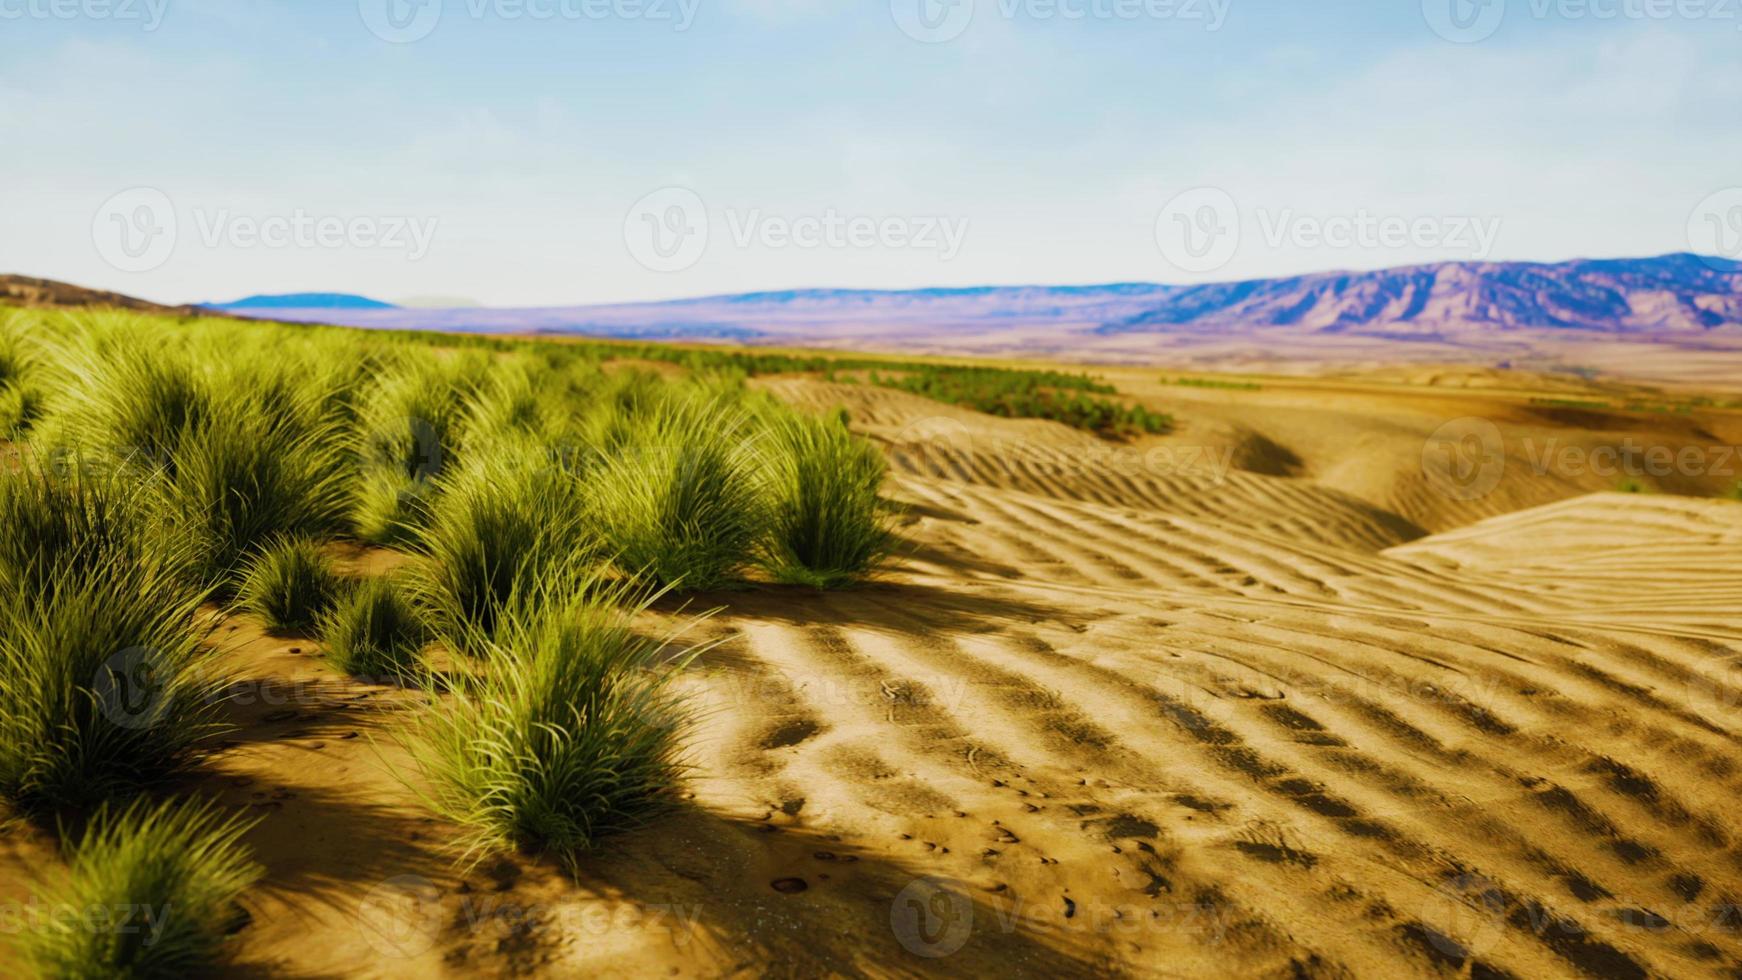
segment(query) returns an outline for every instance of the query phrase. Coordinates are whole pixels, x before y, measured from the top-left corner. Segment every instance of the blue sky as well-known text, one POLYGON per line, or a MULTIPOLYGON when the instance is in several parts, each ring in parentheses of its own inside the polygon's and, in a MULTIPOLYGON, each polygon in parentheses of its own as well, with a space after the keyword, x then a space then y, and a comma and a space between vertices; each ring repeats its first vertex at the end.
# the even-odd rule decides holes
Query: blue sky
POLYGON ((428 36, 390 44, 368 28, 391 0, 0 0, 0 268, 177 302, 303 290, 350 290, 394 300, 449 297, 505 306, 599 302, 805 286, 888 287, 1034 282, 1201 281, 1447 259, 1537 259, 1654 254, 1699 247, 1702 208, 1729 216, 1742 162, 1742 0, 1542 0, 1487 0, 1458 44, 1434 31, 1435 7, 1469 0, 964 0, 928 8, 948 39, 910 37, 915 0, 423 0, 428 36), (118 259, 107 236, 139 214, 139 188, 175 216, 168 250, 118 259), (1238 226, 1238 243, 1199 263, 1166 241, 1204 214, 1206 199, 1238 226), (635 243, 666 220, 692 247, 668 262, 635 243), (264 245, 258 230, 305 228, 264 245))

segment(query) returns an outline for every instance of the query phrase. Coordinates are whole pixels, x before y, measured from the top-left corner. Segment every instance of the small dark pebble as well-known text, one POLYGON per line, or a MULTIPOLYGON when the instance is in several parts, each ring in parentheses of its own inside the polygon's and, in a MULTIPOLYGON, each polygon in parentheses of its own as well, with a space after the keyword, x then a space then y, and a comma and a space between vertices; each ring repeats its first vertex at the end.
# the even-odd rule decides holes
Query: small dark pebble
POLYGON ((808 883, 802 878, 790 877, 777 879, 771 882, 771 886, 774 890, 783 894, 798 894, 808 890, 808 883))
POLYGON ((1064 897, 1065 913, 1065 918, 1073 918, 1076 911, 1076 903, 1069 897, 1064 897))

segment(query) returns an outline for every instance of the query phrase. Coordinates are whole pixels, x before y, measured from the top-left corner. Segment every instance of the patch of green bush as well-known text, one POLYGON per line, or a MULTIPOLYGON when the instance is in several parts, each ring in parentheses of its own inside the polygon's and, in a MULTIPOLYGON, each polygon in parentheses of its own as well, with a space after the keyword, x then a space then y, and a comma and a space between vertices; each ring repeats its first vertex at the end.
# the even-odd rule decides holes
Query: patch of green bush
POLYGON ((341 671, 357 677, 381 680, 403 680, 412 678, 417 670, 420 654, 429 636, 423 616, 397 584, 388 579, 370 578, 362 581, 340 599, 318 622, 317 633, 328 662, 341 671))
POLYGON ((887 472, 886 460, 875 446, 851 434, 842 416, 816 417, 783 411, 771 421, 767 452, 770 523, 764 565, 777 581, 828 588, 841 586, 868 575, 889 552, 894 541, 886 506, 878 496, 887 472))
POLYGON ((225 815, 211 803, 171 802, 154 805, 139 801, 124 809, 100 808, 77 839, 63 843, 69 858, 65 873, 42 888, 41 900, 50 908, 78 911, 76 921, 57 921, 47 928, 23 931, 16 942, 23 959, 39 976, 91 978, 206 976, 224 964, 233 933, 245 914, 237 902, 263 875, 242 838, 255 822, 225 815))
POLYGON ((242 608, 256 615, 273 631, 301 633, 310 630, 344 593, 346 584, 319 543, 313 539, 289 537, 273 541, 248 560, 243 570, 237 599, 242 608))
POLYGON ((567 574, 556 576, 513 598, 473 673, 410 724, 404 739, 433 809, 462 828, 465 856, 475 859, 495 850, 518 849, 547 853, 569 865, 611 833, 632 827, 672 803, 684 767, 680 759, 686 715, 669 682, 690 654, 672 651, 671 637, 646 637, 631 626, 647 600, 636 601, 629 585, 567 574))

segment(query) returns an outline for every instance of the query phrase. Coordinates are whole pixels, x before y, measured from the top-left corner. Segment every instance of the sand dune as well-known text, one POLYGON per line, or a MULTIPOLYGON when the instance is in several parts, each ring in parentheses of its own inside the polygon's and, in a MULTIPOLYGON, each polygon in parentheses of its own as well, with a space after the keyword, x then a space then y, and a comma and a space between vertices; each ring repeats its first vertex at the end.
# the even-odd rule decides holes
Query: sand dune
MULTIPOLYGON (((533 859, 492 861, 462 874, 441 850, 449 835, 385 769, 399 757, 388 731, 415 695, 334 679, 302 643, 263 636, 244 619, 229 625, 237 664, 261 696, 233 709, 241 731, 210 759, 224 799, 273 811, 253 841, 272 872, 244 940, 243 960, 292 975, 469 975, 545 971, 553 975, 980 975, 1636 977, 1734 975, 1742 966, 1742 868, 1733 816, 1742 778, 1741 505, 1711 500, 1589 492, 1578 480, 1524 472, 1488 501, 1449 500, 1421 481, 1421 439, 1445 417, 1484 408, 1524 426, 1554 423, 1464 388, 1458 405, 1372 391, 1264 392, 1301 403, 1299 413, 1253 407, 1246 392, 1168 392, 1193 406, 1185 433, 1117 447, 1053 424, 992 419, 897 392, 787 378, 767 383, 778 396, 821 410, 841 406, 892 458, 906 548, 893 571, 865 588, 827 595, 766 588, 703 597, 690 608, 721 607, 700 630, 718 642, 684 681, 700 710, 689 807, 613 844, 574 881, 533 859)), ((43 839, 23 830, 0 839, 0 898, 22 898, 22 872, 45 863, 43 839)), ((1563 439, 1612 438, 1562 424, 1563 439)))

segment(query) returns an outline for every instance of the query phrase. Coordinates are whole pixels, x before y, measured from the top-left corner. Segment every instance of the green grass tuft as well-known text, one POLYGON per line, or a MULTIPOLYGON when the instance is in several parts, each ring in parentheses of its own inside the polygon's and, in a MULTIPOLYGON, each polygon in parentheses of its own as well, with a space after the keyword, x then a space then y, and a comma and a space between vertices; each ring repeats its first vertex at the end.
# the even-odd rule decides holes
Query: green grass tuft
POLYGON ((758 436, 744 411, 719 398, 676 398, 653 409, 624 434, 620 445, 602 449, 589 462, 587 520, 623 573, 657 587, 696 591, 715 589, 735 581, 750 561, 767 528, 768 514, 758 481, 761 475, 758 436))
POLYGON ((502 440, 442 482, 427 525, 417 539, 424 556, 412 580, 421 604, 430 611, 434 630, 455 650, 470 651, 494 629, 495 618, 508 599, 559 567, 592 565, 598 547, 582 525, 582 483, 550 454, 522 440, 502 440))
POLYGON ((351 520, 356 534, 364 541, 385 547, 412 548, 429 525, 435 492, 429 483, 385 467, 371 467, 364 471, 357 482, 351 507, 351 520))
POLYGON ((473 860, 491 851, 515 848, 547 853, 569 865, 610 833, 632 827, 670 804, 684 768, 680 761, 685 715, 668 682, 689 654, 669 654, 669 639, 638 636, 630 624, 646 604, 631 602, 631 586, 564 574, 518 596, 505 611, 477 671, 413 721, 403 736, 435 810, 462 827, 465 855, 473 860))
POLYGON ((337 434, 327 425, 312 422, 298 414, 272 415, 237 405, 187 433, 173 452, 157 486, 161 508, 171 526, 190 536, 197 550, 205 582, 229 588, 246 556, 279 535, 316 535, 340 527, 348 501, 344 470, 336 450, 337 434))
POLYGON ((841 416, 820 418, 785 411, 772 420, 769 452, 771 520, 765 567, 777 581, 826 588, 839 587, 869 574, 892 547, 893 537, 885 508, 878 495, 888 467, 880 450, 851 434, 841 416))
POLYGON ((158 535, 136 515, 113 482, 28 467, 0 475, 0 622, 0 777, 0 795, 28 808, 88 805, 115 793, 128 792, 181 770, 196 743, 217 728, 212 714, 221 683, 204 642, 209 629, 196 625, 196 614, 207 595, 189 584, 190 557, 173 536, 158 535))
POLYGON ((319 620, 317 632, 328 662, 341 671, 357 677, 386 680, 401 680, 411 677, 417 669, 420 653, 428 638, 422 615, 395 583, 384 578, 365 579, 341 599, 319 620))
POLYGON ((254 822, 224 815, 210 803, 165 803, 154 806, 140 801, 119 812, 104 806, 92 819, 79 840, 64 843, 70 858, 64 876, 45 887, 41 900, 59 915, 41 928, 23 931, 16 942, 23 959, 41 976, 89 978, 180 977, 208 974, 224 964, 233 928, 243 920, 238 899, 263 876, 242 839, 254 822))
POLYGON ((262 619, 273 631, 301 633, 310 630, 337 601, 345 589, 345 583, 317 541, 305 538, 284 538, 271 543, 252 558, 245 567, 238 592, 239 605, 262 619))

